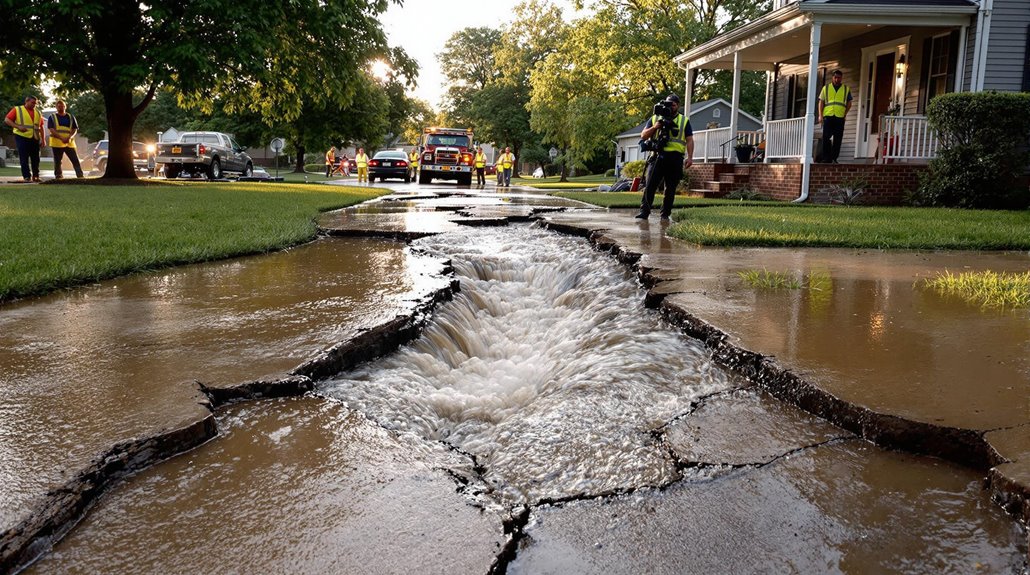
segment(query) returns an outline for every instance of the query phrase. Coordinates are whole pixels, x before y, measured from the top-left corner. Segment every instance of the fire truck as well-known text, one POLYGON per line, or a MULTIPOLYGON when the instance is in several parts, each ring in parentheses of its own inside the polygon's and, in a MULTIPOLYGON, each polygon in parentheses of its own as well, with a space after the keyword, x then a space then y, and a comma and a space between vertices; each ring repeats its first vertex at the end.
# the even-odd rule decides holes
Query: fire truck
POLYGON ((419 143, 421 154, 419 169, 419 184, 429 184, 433 179, 456 180, 459 185, 471 185, 473 170, 473 130, 435 127, 428 127, 423 130, 419 143))

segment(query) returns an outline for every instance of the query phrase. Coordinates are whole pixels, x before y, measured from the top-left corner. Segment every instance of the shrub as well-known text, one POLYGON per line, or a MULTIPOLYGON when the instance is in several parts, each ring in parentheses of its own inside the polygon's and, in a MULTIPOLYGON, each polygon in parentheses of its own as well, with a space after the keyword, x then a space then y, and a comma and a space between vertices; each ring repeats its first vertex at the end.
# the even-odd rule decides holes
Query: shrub
POLYGON ((604 176, 607 177, 614 177, 616 172, 614 168, 605 171, 604 176))
POLYGON ((642 177, 645 163, 643 160, 634 160, 636 161, 631 161, 624 164, 622 170, 622 175, 627 178, 631 178, 642 177))
POLYGON ((307 163, 304 167, 305 172, 320 173, 325 173, 325 163, 307 163))
POLYGON ((726 199, 732 199, 754 201, 761 201, 770 199, 748 184, 744 184, 727 194, 726 199))
POLYGON ((858 199, 864 192, 868 185, 866 181, 859 177, 843 179, 840 183, 830 185, 819 191, 825 191, 828 195, 832 203, 848 206, 853 205, 858 203, 858 199))
POLYGON ((988 93, 951 93, 934 98, 927 107, 929 123, 941 140, 941 147, 920 180, 920 186, 913 199, 919 205, 973 208, 1022 208, 1030 204, 1030 195, 1026 189, 1017 189, 1019 180, 1030 161, 1027 136, 1030 131, 1030 93, 988 93))

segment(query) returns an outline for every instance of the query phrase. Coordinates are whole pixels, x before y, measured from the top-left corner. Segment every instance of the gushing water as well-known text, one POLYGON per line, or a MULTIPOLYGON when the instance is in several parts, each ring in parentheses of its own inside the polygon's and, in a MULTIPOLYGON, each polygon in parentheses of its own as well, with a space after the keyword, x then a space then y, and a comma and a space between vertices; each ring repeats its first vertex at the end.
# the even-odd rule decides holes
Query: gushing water
POLYGON ((613 490, 630 486, 663 483, 676 477, 674 465, 654 444, 649 431, 688 409, 693 398, 737 385, 732 376, 714 365, 700 345, 676 332, 642 307, 642 292, 631 276, 611 259, 592 250, 585 242, 532 228, 452 232, 422 240, 424 249, 452 259, 462 290, 455 300, 443 305, 421 338, 393 355, 325 383, 322 392, 364 412, 387 428, 416 433, 426 438, 445 441, 475 456, 497 496, 514 502, 613 490))

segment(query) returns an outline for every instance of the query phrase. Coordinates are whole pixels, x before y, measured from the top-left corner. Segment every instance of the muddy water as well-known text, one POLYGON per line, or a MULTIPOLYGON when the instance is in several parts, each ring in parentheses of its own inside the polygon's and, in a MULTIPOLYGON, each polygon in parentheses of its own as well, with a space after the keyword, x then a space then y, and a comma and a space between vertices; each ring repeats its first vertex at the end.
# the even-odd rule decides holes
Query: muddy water
POLYGON ((419 241, 430 253, 451 258, 463 288, 456 300, 441 305, 423 338, 385 359, 320 385, 328 400, 279 401, 238 406, 222 419, 229 435, 131 479, 108 498, 38 567, 39 572, 122 570, 192 572, 251 571, 486 572, 502 532, 491 510, 522 504, 536 506, 513 568, 521 572, 884 572, 1013 572, 1025 558, 1025 534, 987 498, 976 475, 932 460, 889 454, 779 403, 736 389, 746 385, 712 364, 704 350, 642 309, 640 290, 621 266, 576 240, 533 229, 511 227, 503 230, 469 229, 419 241), (633 492, 559 506, 539 505, 541 498, 587 498, 623 490, 633 492), (466 481, 475 499, 462 499, 455 486, 466 481), (367 426, 359 412, 390 431, 367 426), (440 453, 446 443, 475 458, 456 452, 440 453), (461 481, 442 480, 444 469, 461 481))
POLYGON ((291 369, 321 349, 360 328, 380 323, 407 308, 406 300, 431 288, 441 263, 427 258, 411 257, 404 245, 389 241, 337 240, 318 242, 276 254, 180 268, 152 274, 139 275, 0 307, 0 386, 5 392, 0 408, 0 525, 6 525, 23 512, 26 504, 115 443, 205 416, 192 382, 195 378, 214 385, 240 382, 291 369))
POLYGON ((390 434, 356 414, 324 400, 302 398, 236 405, 219 416, 220 439, 132 478, 129 485, 112 493, 66 541, 28 571, 37 573, 486 573, 504 538, 499 516, 470 507, 441 468, 462 466, 455 456, 429 444, 412 444, 390 434))
MULTIPOLYGON (((991 429, 1027 423, 1030 412, 1030 310, 991 310, 941 295, 924 287, 922 281, 944 270, 992 269, 996 271, 1025 271, 1030 264, 1027 254, 896 253, 844 250, 727 250, 705 250, 675 258, 677 269, 688 270, 692 278, 661 289, 694 292, 674 295, 669 300, 739 337, 743 347, 774 356, 805 373, 813 381, 836 396, 876 410, 918 420, 960 428, 991 429), (747 269, 791 272, 805 285, 803 290, 778 290, 749 287, 735 273, 747 269), (717 302, 701 291, 720 294, 717 302)), ((646 261, 664 266, 661 256, 646 261)))

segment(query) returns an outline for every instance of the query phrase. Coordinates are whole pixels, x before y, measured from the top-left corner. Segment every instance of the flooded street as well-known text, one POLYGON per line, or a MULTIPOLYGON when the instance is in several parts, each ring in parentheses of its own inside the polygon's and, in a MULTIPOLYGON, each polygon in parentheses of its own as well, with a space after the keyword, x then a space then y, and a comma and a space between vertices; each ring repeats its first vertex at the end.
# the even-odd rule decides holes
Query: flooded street
MULTIPOLYGON (((782 262, 761 249, 708 260, 664 237, 660 225, 611 229, 607 236, 641 251, 640 276, 663 277, 649 293, 631 269, 585 240, 521 222, 578 203, 523 194, 410 185, 390 197, 321 217, 329 238, 287 252, 137 276, 0 308, 4 400, 3 473, 18 488, 4 496, 5 527, 63 477, 115 441, 211 415, 193 380, 223 388, 264 377, 282 377, 315 355, 378 329, 456 279, 461 289, 434 307, 419 337, 382 357, 319 380, 305 397, 241 402, 215 410, 216 439, 123 480, 27 572, 552 573, 1026 573, 1027 531, 991 499, 982 471, 935 458, 884 449, 772 395, 763 385, 723 366, 706 342, 686 336, 665 311, 644 307, 656 297, 694 310, 715 325, 738 325, 741 343, 799 366, 840 396, 895 414, 918 421, 935 412, 944 424, 1008 422, 1012 454, 1024 450, 1019 413, 1030 415, 1022 379, 1026 358, 1008 354, 994 367, 962 367, 1013 382, 987 399, 948 386, 949 397, 933 399, 934 372, 963 344, 968 355, 990 351, 949 337, 959 322, 998 334, 995 343, 1025 349, 1030 336, 1004 318, 993 326, 913 288, 911 277, 939 263, 900 259, 870 268, 844 254, 809 255, 804 270, 826 270, 828 290, 765 294, 733 282, 737 268, 782 262), (907 306, 949 329, 916 349, 922 324, 901 310, 907 306), (848 383, 876 376, 884 381, 864 395, 848 383), (396 234, 409 242, 353 236, 396 234), (968 393, 968 415, 953 406, 968 393), (701 296, 725 293, 720 306, 701 296)), ((612 221, 606 212, 576 211, 553 218, 563 222, 612 221)))

